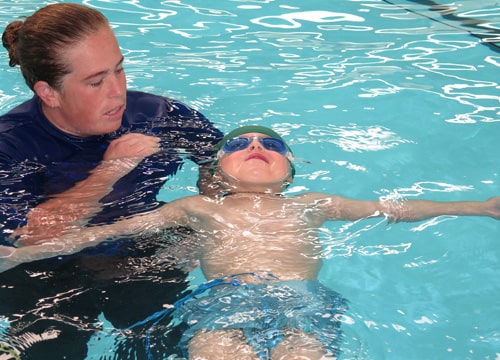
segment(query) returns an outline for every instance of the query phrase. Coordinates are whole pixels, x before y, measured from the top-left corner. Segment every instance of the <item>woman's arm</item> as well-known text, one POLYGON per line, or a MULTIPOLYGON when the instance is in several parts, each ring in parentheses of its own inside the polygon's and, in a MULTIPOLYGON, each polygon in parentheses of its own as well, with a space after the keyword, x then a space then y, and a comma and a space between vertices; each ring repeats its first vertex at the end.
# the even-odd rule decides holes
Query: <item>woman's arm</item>
POLYGON ((129 133, 115 140, 110 143, 102 161, 87 177, 65 192, 55 195, 50 199, 34 208, 27 214, 27 224, 13 232, 12 237, 19 237, 18 244, 23 245, 32 245, 48 237, 60 235, 67 227, 69 223, 79 222, 80 225, 86 223, 88 219, 101 210, 102 205, 99 201, 112 190, 115 183, 139 164, 142 159, 158 151, 159 138, 138 134, 129 133))

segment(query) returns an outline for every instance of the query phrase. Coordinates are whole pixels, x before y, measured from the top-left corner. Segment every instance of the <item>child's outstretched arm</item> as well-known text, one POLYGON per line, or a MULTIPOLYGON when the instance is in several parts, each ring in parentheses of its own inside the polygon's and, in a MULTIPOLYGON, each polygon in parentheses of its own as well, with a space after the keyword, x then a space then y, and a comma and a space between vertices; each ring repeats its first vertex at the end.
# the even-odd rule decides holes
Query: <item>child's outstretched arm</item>
POLYGON ((61 255, 67 255, 75 253, 91 246, 94 246, 101 242, 125 235, 128 235, 159 231, 159 229, 181 225, 187 225, 187 216, 181 204, 186 198, 163 205, 161 208, 149 212, 124 219, 108 225, 96 226, 84 228, 72 226, 68 226, 63 235, 53 238, 53 237, 40 240, 37 244, 21 246, 17 248, 8 246, 0 246, 0 272, 4 271, 17 265, 24 262, 29 262, 61 255))
POLYGON ((383 208, 384 214, 389 217, 389 222, 412 222, 424 220, 433 217, 444 215, 469 216, 488 216, 498 220, 500 217, 500 197, 493 197, 485 201, 469 201, 447 202, 441 202, 425 200, 408 200, 400 202, 386 201, 381 203, 383 208))
POLYGON ((116 236, 116 231, 108 231, 113 229, 113 225, 106 225, 102 227, 97 226, 83 229, 74 228, 65 234, 55 238, 47 239, 40 243, 35 245, 26 245, 18 247, 6 246, 0 246, 0 272, 5 271, 22 263, 34 261, 61 255, 67 255, 75 253, 88 247, 93 246, 107 239, 107 235, 111 233, 116 236))
POLYGON ((493 197, 486 201, 472 201, 442 202, 426 200, 407 200, 395 201, 391 200, 371 201, 354 200, 340 197, 332 197, 332 202, 328 205, 329 211, 328 219, 333 220, 357 220, 370 217, 377 217, 384 216, 388 218, 390 222, 414 222, 442 215, 471 216, 488 216, 496 219, 500 219, 500 197, 493 197))

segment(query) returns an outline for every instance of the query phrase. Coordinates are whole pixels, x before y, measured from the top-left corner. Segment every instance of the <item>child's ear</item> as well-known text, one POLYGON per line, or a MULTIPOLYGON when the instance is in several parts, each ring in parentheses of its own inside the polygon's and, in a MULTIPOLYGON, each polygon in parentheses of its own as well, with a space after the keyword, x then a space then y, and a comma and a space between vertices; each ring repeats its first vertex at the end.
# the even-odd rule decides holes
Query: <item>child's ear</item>
POLYGON ((211 177, 212 183, 213 183, 220 187, 220 186, 226 182, 224 178, 221 173, 217 170, 212 174, 212 179, 211 177))
POLYGON ((212 177, 212 183, 213 189, 217 189, 218 194, 222 194, 230 192, 234 190, 220 169, 221 168, 217 168, 213 174, 212 177))
POLYGON ((43 81, 37 81, 34 86, 34 91, 43 102, 49 107, 53 108, 59 106, 58 93, 55 89, 50 86, 47 82, 43 81))
POLYGON ((283 190, 287 189, 289 185, 290 186, 291 185, 293 180, 293 176, 291 175, 289 175, 283 182, 283 190))

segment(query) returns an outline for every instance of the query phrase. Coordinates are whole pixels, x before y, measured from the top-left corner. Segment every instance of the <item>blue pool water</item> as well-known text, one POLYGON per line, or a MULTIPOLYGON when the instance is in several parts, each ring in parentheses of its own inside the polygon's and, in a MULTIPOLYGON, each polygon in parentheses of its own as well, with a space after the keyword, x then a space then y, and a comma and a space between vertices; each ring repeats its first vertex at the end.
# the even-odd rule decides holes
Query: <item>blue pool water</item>
MULTIPOLYGON (((177 98, 197 108, 225 131, 246 123, 270 126, 283 135, 295 151, 297 176, 289 192, 320 191, 362 199, 375 199, 381 197, 450 200, 484 199, 499 194, 500 82, 500 7, 495 0, 463 0, 439 7, 423 1, 338 0, 334 1, 225 0, 211 3, 204 1, 107 1, 89 0, 81 2, 99 9, 110 19, 123 49, 129 87, 177 98)), ((344 323, 345 339, 343 359, 500 359, 500 255, 498 222, 488 218, 441 217, 418 223, 388 225, 380 219, 348 223, 329 223, 323 228, 324 266, 319 279, 352 302, 344 323)), ((0 114, 31 96, 18 69, 9 68, 6 51, 0 52, 0 114)), ((168 200, 195 193, 196 166, 185 166, 180 174, 166 184, 158 198, 168 200)), ((28 15, 47 2, 0 0, 0 28, 19 16, 28 15)), ((106 341, 97 337, 92 340, 89 358, 96 359, 108 349, 106 341)), ((203 280, 196 270, 192 274, 193 286, 203 280)))

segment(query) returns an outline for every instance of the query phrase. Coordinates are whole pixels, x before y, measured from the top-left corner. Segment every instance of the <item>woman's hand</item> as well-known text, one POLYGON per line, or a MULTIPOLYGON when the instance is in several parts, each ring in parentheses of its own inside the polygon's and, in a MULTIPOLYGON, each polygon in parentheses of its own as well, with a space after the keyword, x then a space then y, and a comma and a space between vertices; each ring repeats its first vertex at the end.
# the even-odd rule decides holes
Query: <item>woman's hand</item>
POLYGON ((121 158, 135 158, 142 159, 159 151, 160 149, 160 138, 158 137, 135 133, 128 133, 115 140, 111 141, 104 155, 104 160, 109 160, 121 158))

